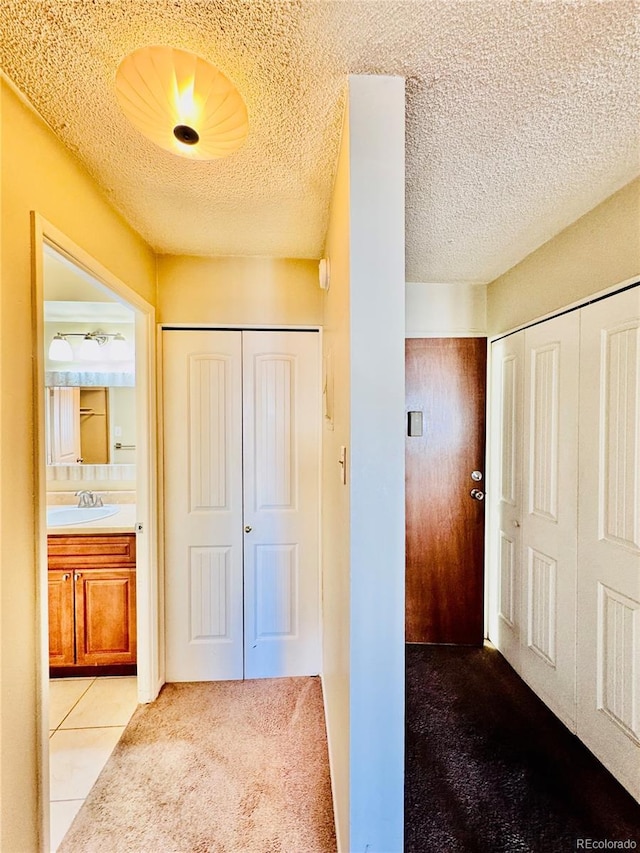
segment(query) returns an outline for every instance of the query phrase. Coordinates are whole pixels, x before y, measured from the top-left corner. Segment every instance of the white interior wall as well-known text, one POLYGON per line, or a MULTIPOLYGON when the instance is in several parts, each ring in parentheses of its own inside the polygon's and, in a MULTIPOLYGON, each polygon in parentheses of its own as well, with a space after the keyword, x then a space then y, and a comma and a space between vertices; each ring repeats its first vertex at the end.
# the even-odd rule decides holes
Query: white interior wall
POLYGON ((350 402, 349 303, 350 298, 349 203, 349 119, 345 113, 325 251, 331 262, 331 284, 323 299, 324 428, 322 438, 322 623, 323 655, 322 678, 338 848, 341 853, 349 852, 349 678, 350 570, 349 566, 350 534, 349 488, 341 479, 340 447, 349 445, 350 402))
POLYGON ((407 282, 405 288, 405 306, 406 338, 437 337, 456 337, 485 336, 487 327, 487 286, 483 284, 455 283, 431 283, 407 282))
POLYGON ((324 444, 324 684, 340 851, 401 851, 403 846, 404 734, 404 125, 404 79, 392 77, 352 76, 349 80, 349 103, 327 244, 332 273, 331 288, 325 299, 325 364, 329 364, 332 423, 325 423, 324 444), (347 453, 347 485, 341 487, 338 457, 343 444, 347 453))
POLYGON ((350 132, 350 284, 351 420, 350 513, 351 518, 350 699, 350 851, 402 851, 404 831, 404 613, 405 522, 404 513, 404 335, 405 171, 404 78, 354 75, 350 80, 349 114, 350 132))

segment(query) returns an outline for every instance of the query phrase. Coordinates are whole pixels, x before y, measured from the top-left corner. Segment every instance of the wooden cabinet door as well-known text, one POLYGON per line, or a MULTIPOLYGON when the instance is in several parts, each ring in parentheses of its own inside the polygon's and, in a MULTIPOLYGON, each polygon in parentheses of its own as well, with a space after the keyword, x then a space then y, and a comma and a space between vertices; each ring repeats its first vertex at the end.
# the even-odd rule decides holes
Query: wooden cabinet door
POLYGON ((73 665, 75 661, 75 652, 73 583, 71 573, 60 570, 51 570, 48 574, 49 639, 49 657, 51 666, 62 666, 73 665))
POLYGON ((76 665, 136 664, 136 632, 135 571, 126 569, 111 569, 97 570, 89 569, 85 571, 77 570, 74 575, 76 627, 76 665))

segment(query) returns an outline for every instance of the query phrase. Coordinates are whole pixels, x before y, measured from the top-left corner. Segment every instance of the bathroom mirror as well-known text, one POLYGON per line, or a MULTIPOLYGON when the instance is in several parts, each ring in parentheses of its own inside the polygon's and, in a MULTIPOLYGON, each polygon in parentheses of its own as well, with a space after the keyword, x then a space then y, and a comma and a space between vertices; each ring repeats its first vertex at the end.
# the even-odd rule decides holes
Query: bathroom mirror
POLYGON ((99 467, 99 478, 111 480, 131 479, 135 458, 135 387, 82 386, 54 386, 45 387, 46 401, 45 409, 46 421, 46 452, 49 479, 91 479, 90 466, 99 467), (86 469, 82 471, 60 470, 70 466, 86 469))

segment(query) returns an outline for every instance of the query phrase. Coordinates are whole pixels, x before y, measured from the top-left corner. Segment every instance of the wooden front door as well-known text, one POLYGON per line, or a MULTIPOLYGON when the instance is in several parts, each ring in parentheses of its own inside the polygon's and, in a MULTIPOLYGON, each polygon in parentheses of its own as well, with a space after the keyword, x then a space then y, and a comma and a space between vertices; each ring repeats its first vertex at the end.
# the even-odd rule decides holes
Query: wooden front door
POLYGON ((484 608, 483 603, 485 446, 486 339, 482 338, 446 339, 407 339, 406 344, 406 398, 407 420, 406 455, 406 641, 411 642, 481 645, 483 641, 484 608), (411 412, 422 413, 412 417, 411 412))

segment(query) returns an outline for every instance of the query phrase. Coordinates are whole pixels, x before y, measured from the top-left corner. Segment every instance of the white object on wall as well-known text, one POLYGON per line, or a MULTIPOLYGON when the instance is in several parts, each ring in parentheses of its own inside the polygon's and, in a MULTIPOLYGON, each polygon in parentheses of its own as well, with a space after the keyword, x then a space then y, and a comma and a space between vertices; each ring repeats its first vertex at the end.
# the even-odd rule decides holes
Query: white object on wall
POLYGON ((330 261, 328 258, 324 258, 319 261, 319 285, 322 290, 328 291, 330 286, 330 261))

